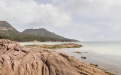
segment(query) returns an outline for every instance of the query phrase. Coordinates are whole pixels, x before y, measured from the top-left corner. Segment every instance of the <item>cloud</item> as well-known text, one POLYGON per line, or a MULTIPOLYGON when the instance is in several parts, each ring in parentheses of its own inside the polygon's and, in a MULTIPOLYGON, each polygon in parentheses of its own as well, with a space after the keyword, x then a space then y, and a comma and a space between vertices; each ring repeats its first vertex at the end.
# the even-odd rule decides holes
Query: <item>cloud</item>
POLYGON ((53 4, 54 4, 58 6, 64 10, 71 12, 70 11, 73 13, 73 12, 81 14, 79 13, 89 13, 90 11, 99 10, 108 10, 113 4, 114 6, 114 2, 115 2, 119 3, 117 2, 118 0, 117 1, 113 0, 70 0, 72 1, 68 0, 53 0, 53 4))
POLYGON ((79 40, 82 41, 112 41, 121 40, 121 34, 120 36, 121 30, 121 14, 120 16, 121 10, 121 1, 119 0, 48 0, 44 1, 36 0, 0 0, 0 20, 6 20, 16 28, 20 30, 22 30, 26 28, 39 28, 44 27, 53 32, 55 32, 60 35, 70 38, 74 38, 79 40))
POLYGON ((73 30, 72 35, 74 35, 76 36, 75 39, 78 35, 78 40, 79 38, 85 41, 108 41, 121 40, 121 34, 120 36, 121 30, 121 20, 120 22, 121 17, 120 12, 121 14, 121 1, 119 0, 53 0, 53 5, 58 6, 60 9, 61 10, 66 12, 67 13, 72 15, 73 21, 73 25, 75 25, 76 26, 72 26, 72 32, 73 30), (76 30, 74 29, 73 28, 76 28, 76 30), (80 37, 79 35, 80 33, 80 37))
POLYGON ((0 20, 3 20, 7 21, 19 29, 19 28, 24 26, 27 27, 41 27, 42 25, 55 26, 61 26, 70 25, 71 21, 71 19, 70 15, 67 14, 59 10, 59 8, 54 6, 50 4, 40 4, 33 0, 0 0, 0 20))

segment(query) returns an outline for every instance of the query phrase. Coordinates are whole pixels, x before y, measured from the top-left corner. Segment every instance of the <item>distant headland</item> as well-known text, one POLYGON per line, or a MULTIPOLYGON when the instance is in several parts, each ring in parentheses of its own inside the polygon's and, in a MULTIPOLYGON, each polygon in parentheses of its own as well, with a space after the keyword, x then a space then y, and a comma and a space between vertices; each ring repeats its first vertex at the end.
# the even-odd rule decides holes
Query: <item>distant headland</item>
POLYGON ((26 29, 22 32, 20 32, 10 25, 8 22, 4 21, 0 21, 0 39, 9 39, 14 41, 25 42, 30 42, 28 41, 36 42, 34 41, 39 42, 78 42, 78 40, 77 40, 66 38, 62 36, 56 34, 45 29, 46 28, 31 29, 26 29))

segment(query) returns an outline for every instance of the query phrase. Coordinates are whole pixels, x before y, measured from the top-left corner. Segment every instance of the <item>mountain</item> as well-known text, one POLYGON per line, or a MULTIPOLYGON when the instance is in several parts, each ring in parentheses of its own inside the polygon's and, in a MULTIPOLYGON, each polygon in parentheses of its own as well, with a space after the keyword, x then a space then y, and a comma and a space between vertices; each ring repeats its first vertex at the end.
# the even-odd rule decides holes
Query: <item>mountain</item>
POLYGON ((62 36, 61 36, 49 31, 44 28, 41 28, 37 29, 27 29, 22 32, 22 34, 29 34, 39 36, 49 37, 52 38, 64 41, 76 41, 78 40, 69 39, 62 36))
POLYGON ((40 28, 38 29, 27 29, 22 32, 24 34, 29 34, 42 36, 54 38, 63 39, 67 39, 54 33, 49 31, 44 28, 40 28))
POLYGON ((18 31, 7 22, 5 21, 0 21, 0 39, 8 39, 18 41, 16 40, 20 38, 18 36, 22 34, 18 31), (17 39, 17 37, 18 37, 18 38, 17 39))
POLYGON ((8 23, 5 21, 0 21, 0 33, 19 33, 17 30, 8 23))
POLYGON ((63 41, 68 42, 77 41, 75 40, 74 40, 62 37, 62 36, 57 35, 54 33, 50 32, 43 28, 37 29, 27 29, 21 33, 18 31, 7 22, 5 21, 0 21, 0 39, 9 39, 15 41, 23 42, 27 41, 25 42, 32 41, 43 41, 41 42, 50 41, 55 41, 53 42, 58 41, 63 41))

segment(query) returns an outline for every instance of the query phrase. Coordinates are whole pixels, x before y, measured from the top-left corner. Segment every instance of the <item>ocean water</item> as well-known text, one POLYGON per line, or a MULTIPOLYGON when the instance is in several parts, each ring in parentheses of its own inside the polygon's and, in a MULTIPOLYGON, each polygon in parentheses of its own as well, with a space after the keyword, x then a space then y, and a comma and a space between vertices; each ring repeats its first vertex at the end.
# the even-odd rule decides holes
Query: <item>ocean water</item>
MULTIPOLYGON (((71 42, 74 43, 79 44, 84 46, 79 49, 81 50, 86 50, 91 51, 102 54, 116 55, 117 55, 121 56, 121 42, 71 42)), ((24 46, 22 45, 27 45, 40 44, 52 45, 56 44, 69 43, 67 42, 20 42, 21 45, 24 46)))
POLYGON ((69 48, 61 49, 56 50, 60 52, 62 51, 70 55, 71 56, 73 56, 83 62, 85 62, 89 64, 91 63, 99 65, 98 66, 98 67, 113 73, 116 75, 121 75, 121 42, 80 42, 76 44, 80 44, 84 46, 80 48, 73 48, 67 49, 69 48), (73 52, 83 52, 82 54, 78 54, 73 52), (80 57, 83 57, 82 56, 87 58, 85 60, 80 57))
MULTIPOLYGON (((109 71, 110 72, 115 73, 117 75, 121 75, 121 42, 74 42, 74 43, 83 45, 83 47, 79 48, 68 48, 58 49, 55 51, 60 52, 64 52, 71 56, 73 56, 83 62, 86 62, 87 64, 94 63, 92 64, 97 64, 99 68, 101 68, 109 71), (73 52, 85 52, 81 54, 76 53, 73 52), (81 57, 83 56, 87 58, 86 59, 82 59, 81 57)), ((60 44, 64 42, 45 42, 37 43, 27 42, 23 42, 25 43, 20 43, 21 45, 25 45, 40 44, 47 44, 51 45, 56 44, 60 44)))
POLYGON ((104 54, 117 55, 121 56, 121 42, 81 42, 83 43, 79 43, 77 44, 81 44, 84 46, 80 49, 83 50, 88 50, 98 53, 104 54))

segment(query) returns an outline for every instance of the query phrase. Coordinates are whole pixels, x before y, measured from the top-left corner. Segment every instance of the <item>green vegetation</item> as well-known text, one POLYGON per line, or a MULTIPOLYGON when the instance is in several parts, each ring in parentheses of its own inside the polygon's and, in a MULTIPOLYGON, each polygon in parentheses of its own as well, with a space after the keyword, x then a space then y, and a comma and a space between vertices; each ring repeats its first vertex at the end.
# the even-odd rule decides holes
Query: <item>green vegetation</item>
POLYGON ((15 33, 9 32, 5 32, 1 33, 0 31, 0 39, 9 39, 15 41, 23 42, 30 41, 34 41, 34 40, 43 42, 48 41, 54 41, 52 42, 57 41, 63 41, 61 42, 66 41, 70 42, 72 40, 66 39, 61 39, 48 37, 42 36, 33 35, 27 34, 15 33))
POLYGON ((13 41, 25 42, 32 41, 42 41, 40 42, 50 41, 54 42, 57 41, 66 42, 64 41, 69 42, 78 41, 76 40, 65 38, 61 36, 57 35, 54 33, 50 32, 43 28, 37 29, 28 29, 21 33, 18 31, 7 22, 5 21, 0 21, 0 39, 9 39, 13 41))

